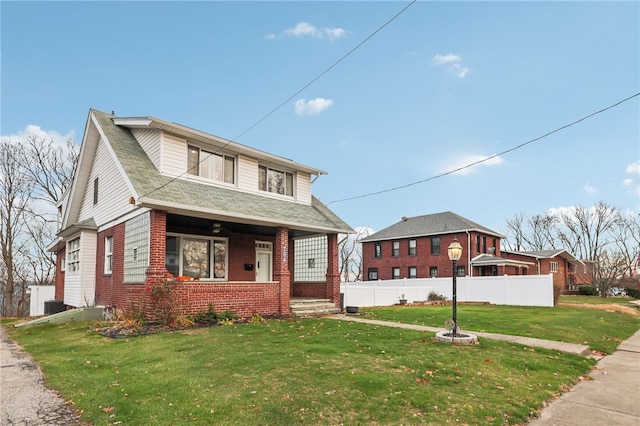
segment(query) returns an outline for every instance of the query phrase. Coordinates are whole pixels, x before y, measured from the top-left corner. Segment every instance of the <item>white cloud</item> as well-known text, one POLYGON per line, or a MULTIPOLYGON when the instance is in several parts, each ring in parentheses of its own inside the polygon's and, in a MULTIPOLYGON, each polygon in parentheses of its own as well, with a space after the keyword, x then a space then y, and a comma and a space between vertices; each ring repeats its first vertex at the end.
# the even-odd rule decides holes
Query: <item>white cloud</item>
MULTIPOLYGON (((24 130, 19 131, 17 134, 7 135, 2 135, 2 138, 6 138, 13 141, 25 141, 30 136, 34 135, 47 140, 53 140, 54 144, 58 146, 64 146, 67 140, 71 139, 75 140, 75 134, 73 130, 65 134, 62 134, 56 131, 50 130, 43 130, 40 126, 34 125, 27 125, 24 130)), ((79 144, 79 141, 75 142, 79 144)))
POLYGON ((453 174, 460 175, 468 175, 476 173, 479 167, 487 167, 498 166, 504 163, 504 161, 500 156, 487 155, 466 155, 455 159, 455 161, 450 163, 442 172, 448 172, 456 170, 453 174))
POLYGON ((461 57, 455 54, 450 53, 445 55, 436 54, 432 59, 432 63, 437 66, 442 67, 449 73, 459 78, 463 78, 469 73, 469 68, 461 65, 462 59, 461 57))
POLYGON ((584 189, 585 193, 589 194, 593 194, 597 192, 597 189, 593 186, 588 183, 586 183, 583 189, 584 189))
POLYGON ((635 182, 633 179, 629 178, 626 178, 622 180, 624 186, 633 186, 635 182))
MULTIPOLYGON (((341 38, 347 35, 348 31, 342 28, 329 27, 323 28, 319 28, 306 22, 300 22, 292 28, 287 29, 282 32, 282 36, 291 37, 310 37, 320 39, 327 39, 331 41, 341 38)), ((273 34, 268 34, 266 37, 270 39, 276 39, 280 37, 273 34)))
POLYGON ((308 101, 305 99, 296 100, 295 105, 295 113, 300 116, 309 115, 316 115, 325 110, 333 105, 333 100, 329 99, 321 98, 317 98, 308 101))
POLYGON ((627 173, 636 174, 640 174, 640 161, 635 161, 637 162, 632 163, 627 166, 625 170, 627 173))
POLYGON ((568 207, 563 207, 551 208, 547 211, 548 215, 553 216, 560 217, 563 215, 567 215, 570 217, 574 216, 575 210, 575 206, 570 206, 568 207))

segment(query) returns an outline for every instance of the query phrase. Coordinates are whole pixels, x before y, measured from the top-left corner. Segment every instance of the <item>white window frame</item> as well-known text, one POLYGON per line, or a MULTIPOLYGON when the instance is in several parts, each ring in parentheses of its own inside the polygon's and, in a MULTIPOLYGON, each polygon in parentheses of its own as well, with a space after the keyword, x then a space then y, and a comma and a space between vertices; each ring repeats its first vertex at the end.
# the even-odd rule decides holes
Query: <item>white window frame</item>
POLYGON ((79 273, 80 267, 80 235, 67 242, 66 255, 66 260, 67 264, 66 271, 72 274, 79 273))
POLYGON ((229 242, 228 238, 220 237, 213 237, 189 234, 171 233, 167 233, 166 237, 174 237, 178 238, 178 275, 180 276, 184 275, 183 261, 184 259, 184 245, 185 239, 207 241, 210 243, 209 250, 209 277, 201 277, 198 279, 205 281, 229 281, 229 242), (225 273, 225 277, 214 277, 215 273, 215 251, 214 247, 216 242, 225 244, 225 262, 224 267, 225 273))
POLYGON ((104 274, 111 274, 113 267, 113 235, 105 236, 104 243, 104 274))
POLYGON ((399 267, 392 267, 392 279, 400 279, 401 275, 401 268, 399 267), (397 275, 396 273, 397 271, 397 275))
POLYGON ((228 185, 235 185, 237 180, 236 174, 237 172, 237 161, 235 156, 206 150, 194 144, 188 144, 187 149, 187 174, 193 177, 197 177, 206 181, 220 183, 228 185), (201 175, 203 162, 210 160, 208 159, 213 156, 221 158, 222 162, 222 167, 221 178, 217 179, 214 177, 205 176, 201 175), (231 160, 233 163, 233 170, 230 175, 231 181, 227 181, 227 160, 231 160), (195 165, 191 165, 189 162, 190 155, 193 150, 197 150, 197 157, 195 165))
POLYGON ((550 272, 555 273, 559 272, 558 271, 558 262, 550 262, 550 272))

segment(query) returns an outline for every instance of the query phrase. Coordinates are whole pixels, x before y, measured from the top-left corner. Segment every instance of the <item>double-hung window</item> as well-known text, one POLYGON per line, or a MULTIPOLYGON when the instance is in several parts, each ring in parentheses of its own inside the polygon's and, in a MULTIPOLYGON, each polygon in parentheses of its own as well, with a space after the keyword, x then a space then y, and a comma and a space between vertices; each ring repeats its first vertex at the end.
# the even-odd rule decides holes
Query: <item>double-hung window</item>
POLYGON ((411 267, 408 267, 408 278, 417 278, 417 267, 413 266, 409 266, 411 267))
POLYGON ((188 173, 192 175, 199 176, 212 180, 223 182, 231 184, 235 183, 235 157, 211 152, 189 144, 188 149, 188 173))
POLYGON ((259 166, 259 188, 260 190, 287 196, 293 197, 294 191, 293 187, 294 183, 293 173, 277 170, 264 166, 259 166))
POLYGON ((440 255, 440 238, 438 237, 432 237, 431 240, 431 254, 434 255, 440 255))
POLYGON ((80 255, 80 236, 67 243, 67 253, 66 257, 67 265, 66 271, 71 273, 79 271, 80 255))
POLYGON ((400 268, 398 267, 393 267, 392 270, 392 279, 400 279, 400 268))
POLYGON ((378 280, 378 269, 376 268, 369 268, 368 271, 368 280, 378 280))
POLYGON ((417 244, 415 239, 410 239, 408 242, 408 255, 411 256, 415 256, 417 253, 417 244))
POLYGON ((394 257, 398 257, 400 254, 400 242, 398 241, 393 241, 392 244, 392 256, 394 257))
POLYGON ((375 245, 375 257, 377 258, 381 258, 382 256, 382 245, 380 242, 376 242, 375 245))
POLYGON ((104 274, 112 274, 113 258, 113 236, 105 236, 104 257, 104 274))
POLYGON ((227 239, 188 235, 172 235, 168 234, 166 238, 166 248, 165 265, 168 271, 175 276, 188 276, 192 278, 215 280, 224 280, 228 279, 227 273, 228 267, 228 262, 227 239))

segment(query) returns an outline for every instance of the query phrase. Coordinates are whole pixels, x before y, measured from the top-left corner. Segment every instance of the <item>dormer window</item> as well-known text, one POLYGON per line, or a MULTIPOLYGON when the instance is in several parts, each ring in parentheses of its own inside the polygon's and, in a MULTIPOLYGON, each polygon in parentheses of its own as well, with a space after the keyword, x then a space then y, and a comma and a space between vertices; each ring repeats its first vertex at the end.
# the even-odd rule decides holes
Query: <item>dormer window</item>
POLYGON ((235 158, 231 156, 206 151, 190 144, 188 147, 188 174, 204 177, 204 178, 232 184, 235 183, 235 158))
POLYGON ((260 190, 274 193, 293 197, 293 173, 281 171, 269 168, 265 166, 259 166, 259 188, 260 190))

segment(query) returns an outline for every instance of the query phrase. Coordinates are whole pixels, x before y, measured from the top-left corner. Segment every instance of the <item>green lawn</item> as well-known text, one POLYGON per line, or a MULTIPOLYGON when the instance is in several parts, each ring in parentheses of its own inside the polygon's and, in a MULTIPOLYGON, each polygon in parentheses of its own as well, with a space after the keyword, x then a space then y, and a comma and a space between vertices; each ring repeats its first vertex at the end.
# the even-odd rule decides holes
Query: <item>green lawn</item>
MULTIPOLYGON (((434 341, 434 333, 334 320, 310 319, 237 324, 118 339, 105 338, 96 332, 97 323, 77 323, 14 328, 5 323, 6 331, 39 363, 46 376, 46 385, 55 389, 81 413, 83 420, 96 425, 172 425, 178 423, 229 425, 330 425, 447 424, 522 424, 541 409, 544 402, 558 395, 590 371, 595 360, 558 352, 481 338, 478 345, 460 346, 434 341)), ((536 329, 535 337, 567 336, 566 329, 577 329, 587 337, 567 341, 583 340, 611 347, 640 326, 638 317, 582 308, 525 308, 482 306, 460 306, 459 315, 463 328, 472 329, 527 335, 536 329)), ((441 326, 450 314, 451 307, 425 307, 379 308, 371 311, 374 317, 441 326)))
MULTIPOLYGON (((549 307, 531 307, 457 304, 457 318, 461 329, 467 331, 481 331, 561 341, 588 345, 592 349, 607 353, 613 352, 620 342, 628 338, 640 328, 640 317, 604 309, 596 309, 604 307, 599 302, 600 297, 587 297, 575 302, 581 304, 591 304, 593 309, 567 306, 549 307)), ((385 320, 436 327, 444 327, 445 322, 452 317, 452 305, 439 306, 398 306, 373 308, 363 310, 370 319, 385 320)), ((559 302, 564 305, 567 298, 563 297, 559 302)), ((610 304, 612 298, 608 298, 610 304)))

